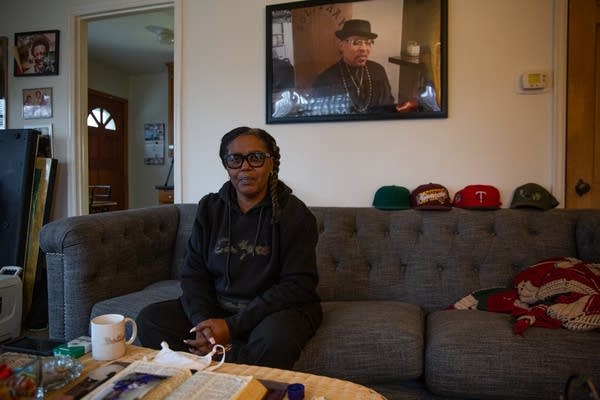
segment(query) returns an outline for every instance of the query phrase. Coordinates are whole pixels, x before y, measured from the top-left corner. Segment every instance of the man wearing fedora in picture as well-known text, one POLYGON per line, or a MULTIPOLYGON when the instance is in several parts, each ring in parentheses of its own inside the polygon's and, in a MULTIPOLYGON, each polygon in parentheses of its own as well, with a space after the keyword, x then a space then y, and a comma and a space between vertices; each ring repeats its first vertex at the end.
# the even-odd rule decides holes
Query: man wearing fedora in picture
POLYGON ((371 31, 371 25, 369 21, 358 19, 352 19, 344 22, 342 29, 334 32, 339 41, 340 60, 318 75, 313 84, 311 93, 313 105, 313 111, 317 114, 340 113, 338 114, 394 111, 394 99, 392 95, 388 78, 383 67, 374 61, 368 60, 377 35, 371 31))

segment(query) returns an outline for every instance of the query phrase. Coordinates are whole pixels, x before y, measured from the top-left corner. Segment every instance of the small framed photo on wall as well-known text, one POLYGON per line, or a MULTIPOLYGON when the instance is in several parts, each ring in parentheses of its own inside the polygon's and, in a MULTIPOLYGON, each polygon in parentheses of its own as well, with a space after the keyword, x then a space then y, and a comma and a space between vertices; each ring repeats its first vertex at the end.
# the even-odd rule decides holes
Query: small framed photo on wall
POLYGON ((144 165, 163 165, 165 160, 165 123, 144 123, 144 165))
POLYGON ((34 88, 32 89, 23 89, 23 119, 29 119, 52 118, 52 88, 34 88))
POLYGON ((15 45, 13 49, 14 55, 14 77, 29 76, 58 75, 59 69, 59 30, 51 30, 49 31, 42 31, 15 33, 15 45))
POLYGON ((26 125, 22 128, 27 129, 33 129, 38 130, 41 134, 38 140, 38 146, 37 157, 43 157, 52 158, 53 156, 52 125, 50 122, 49 124, 39 125, 26 125))

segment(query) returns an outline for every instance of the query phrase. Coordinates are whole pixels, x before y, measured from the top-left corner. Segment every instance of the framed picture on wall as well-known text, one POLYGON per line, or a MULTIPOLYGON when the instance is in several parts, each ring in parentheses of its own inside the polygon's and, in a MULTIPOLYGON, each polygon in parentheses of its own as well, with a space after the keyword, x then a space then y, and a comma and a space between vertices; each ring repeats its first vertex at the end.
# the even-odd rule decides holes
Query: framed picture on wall
POLYGON ((144 126, 144 165, 163 165, 165 161, 165 123, 146 123, 144 126))
POLYGON ((33 129, 38 130, 41 134, 38 140, 38 146, 37 157, 43 157, 52 158, 54 153, 53 151, 52 130, 52 125, 50 122, 49 124, 39 125, 26 125, 22 128, 27 129, 33 129))
POLYGON ((266 6, 266 93, 266 123, 314 122, 411 118, 447 118, 447 0, 362 0, 346 1, 308 0, 266 6))
POLYGON ((52 88, 34 88, 32 89, 23 89, 23 101, 22 105, 23 109, 23 119, 27 119, 52 118, 52 88))
POLYGON ((58 75, 59 69, 59 30, 51 30, 49 31, 42 31, 15 33, 15 45, 13 49, 14 63, 14 77, 29 76, 58 75))
POLYGON ((0 36, 0 129, 6 129, 6 101, 8 94, 8 37, 0 36))

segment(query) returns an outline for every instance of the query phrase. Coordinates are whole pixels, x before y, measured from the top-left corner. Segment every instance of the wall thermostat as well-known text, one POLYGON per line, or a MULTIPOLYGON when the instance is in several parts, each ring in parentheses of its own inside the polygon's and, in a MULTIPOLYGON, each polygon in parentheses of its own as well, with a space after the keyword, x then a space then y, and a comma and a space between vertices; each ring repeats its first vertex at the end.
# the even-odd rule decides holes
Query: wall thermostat
POLYGON ((517 89, 519 93, 528 93, 528 94, 544 92, 548 90, 550 86, 550 74, 545 71, 527 71, 522 73, 518 76, 517 83, 517 89))

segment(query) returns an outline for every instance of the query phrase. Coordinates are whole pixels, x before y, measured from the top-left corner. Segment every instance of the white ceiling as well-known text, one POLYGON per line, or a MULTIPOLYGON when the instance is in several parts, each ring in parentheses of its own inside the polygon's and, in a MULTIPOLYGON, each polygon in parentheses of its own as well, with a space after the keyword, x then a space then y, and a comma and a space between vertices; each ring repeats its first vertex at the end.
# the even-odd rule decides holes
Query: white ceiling
POLYGON ((128 74, 160 73, 166 71, 165 63, 173 60, 173 45, 159 43, 155 34, 147 30, 145 26, 152 25, 164 27, 173 30, 174 23, 173 8, 141 12, 133 14, 106 17, 89 21, 88 26, 88 56, 90 60, 96 60, 114 67, 128 74))

